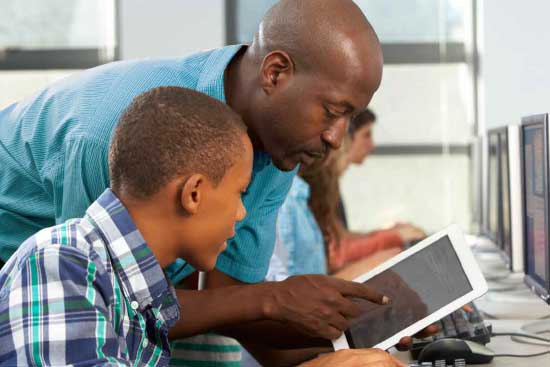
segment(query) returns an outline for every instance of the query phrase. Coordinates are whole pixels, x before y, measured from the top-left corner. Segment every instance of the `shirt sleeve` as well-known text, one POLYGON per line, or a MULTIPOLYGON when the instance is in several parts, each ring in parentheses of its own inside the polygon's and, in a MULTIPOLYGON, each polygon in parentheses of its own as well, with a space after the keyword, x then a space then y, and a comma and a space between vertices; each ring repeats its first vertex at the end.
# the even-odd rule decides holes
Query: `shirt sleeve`
POLYGON ((84 138, 82 139, 74 139, 68 142, 64 153, 63 162, 60 173, 54 179, 55 183, 54 194, 56 223, 61 223, 69 219, 82 217, 87 209, 109 186, 108 147, 109 143, 84 138))
POLYGON ((120 358, 118 339, 109 317, 107 300, 113 292, 108 275, 103 273, 96 263, 88 260, 87 256, 76 248, 52 244, 33 253, 21 263, 11 282, 7 300, 2 301, 1 320, 7 320, 0 323, 0 330, 12 330, 8 333, 0 333, 0 360, 5 361, 7 365, 19 365, 36 366, 40 365, 129 366, 129 362, 120 358))
MULTIPOLYGON (((228 241, 228 247, 218 258, 216 268, 226 274, 243 282, 252 283, 264 281, 267 273, 275 242, 276 222, 279 209, 284 201, 290 188, 297 169, 290 172, 282 172, 277 170, 275 177, 266 176, 253 178, 254 182, 247 188, 252 193, 243 197, 244 203, 247 210, 247 217, 236 226, 236 236, 228 241), (258 191, 269 189, 268 194, 258 200, 258 191)), ((271 167, 272 171, 276 169, 271 167)))

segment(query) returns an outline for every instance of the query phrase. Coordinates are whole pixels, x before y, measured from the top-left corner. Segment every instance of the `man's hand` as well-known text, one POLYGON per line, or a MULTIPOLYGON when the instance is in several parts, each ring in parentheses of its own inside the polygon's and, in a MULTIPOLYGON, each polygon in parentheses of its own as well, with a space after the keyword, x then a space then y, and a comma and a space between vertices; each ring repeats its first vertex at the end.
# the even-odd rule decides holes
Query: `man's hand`
POLYGON ((403 367, 407 366, 391 355, 379 349, 350 349, 346 350, 342 350, 322 356, 302 364, 298 367, 383 367, 403 367))
MULTIPOLYGON (((432 324, 415 335, 414 337, 419 339, 426 338, 433 335, 437 334, 439 331, 439 327, 432 324)), ((401 351, 406 351, 412 348, 412 337, 403 337, 399 342, 396 348, 401 351)), ((470 313, 474 311, 470 304, 466 304, 461 308, 466 312, 470 313)))
POLYGON ((348 297, 364 299, 377 304, 384 305, 389 303, 389 298, 364 285, 327 276, 319 275, 304 275, 289 278, 282 282, 269 282, 270 296, 264 304, 264 313, 266 318, 283 322, 290 322, 305 334, 316 337, 321 337, 327 339, 336 339, 350 326, 348 319, 360 316, 361 308, 348 297))

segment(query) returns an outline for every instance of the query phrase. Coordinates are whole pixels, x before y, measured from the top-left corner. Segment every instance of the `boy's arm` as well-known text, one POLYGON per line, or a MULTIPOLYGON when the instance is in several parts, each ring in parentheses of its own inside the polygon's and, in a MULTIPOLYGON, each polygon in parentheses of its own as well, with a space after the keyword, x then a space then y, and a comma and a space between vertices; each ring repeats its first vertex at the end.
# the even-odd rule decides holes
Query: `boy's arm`
POLYGON ((0 359, 8 364, 41 365, 77 365, 127 366, 132 365, 127 361, 120 359, 118 339, 108 315, 108 307, 104 297, 113 293, 107 274, 102 274, 95 263, 89 260, 85 254, 76 248, 51 244, 35 251, 10 274, 11 284, 3 284, 9 288, 9 294, 0 304, 0 330, 12 330, 5 334, 0 345, 0 359))

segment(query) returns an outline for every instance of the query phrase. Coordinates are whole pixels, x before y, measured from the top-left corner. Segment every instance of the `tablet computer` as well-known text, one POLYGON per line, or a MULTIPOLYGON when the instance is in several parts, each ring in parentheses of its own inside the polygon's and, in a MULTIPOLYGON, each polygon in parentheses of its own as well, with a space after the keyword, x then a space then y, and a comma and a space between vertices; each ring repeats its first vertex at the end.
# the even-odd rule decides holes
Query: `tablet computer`
POLYGON ((402 337, 411 336, 487 292, 487 284, 477 263, 458 226, 452 225, 429 237, 354 280, 372 287, 390 298, 391 302, 387 305, 379 305, 363 300, 355 300, 363 310, 361 316, 352 320, 350 328, 338 339, 333 340, 334 350, 353 348, 374 348, 387 349, 397 344, 402 337))

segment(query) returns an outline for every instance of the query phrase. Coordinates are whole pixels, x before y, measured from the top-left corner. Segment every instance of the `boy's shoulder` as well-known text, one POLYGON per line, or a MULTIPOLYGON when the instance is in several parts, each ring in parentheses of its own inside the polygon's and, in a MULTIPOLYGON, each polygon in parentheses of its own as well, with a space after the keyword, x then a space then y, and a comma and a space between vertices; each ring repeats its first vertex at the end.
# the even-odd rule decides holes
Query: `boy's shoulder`
MULTIPOLYGON (((85 260, 96 262, 103 262, 106 257, 106 249, 94 226, 84 218, 71 219, 61 224, 43 229, 27 239, 12 256, 10 260, 5 266, 7 271, 15 271, 22 268, 31 258, 44 256, 51 257, 71 256, 85 260)), ((56 262, 48 261, 44 261, 43 264, 53 264, 56 262)))

